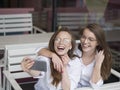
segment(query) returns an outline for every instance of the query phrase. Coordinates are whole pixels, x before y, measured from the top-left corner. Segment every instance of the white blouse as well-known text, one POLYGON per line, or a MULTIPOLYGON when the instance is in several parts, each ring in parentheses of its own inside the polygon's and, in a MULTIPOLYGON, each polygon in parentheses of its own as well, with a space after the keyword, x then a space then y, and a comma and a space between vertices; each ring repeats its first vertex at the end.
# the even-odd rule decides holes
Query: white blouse
MULTIPOLYGON (((47 62, 47 72, 45 72, 43 73, 42 71, 42 78, 41 75, 38 81, 35 85, 35 90, 62 90, 61 85, 61 81, 58 86, 59 87, 56 87, 53 85, 51 83, 53 79, 51 76, 50 62, 49 58, 43 56, 39 56, 39 59, 37 60, 42 60, 47 62)), ((69 65, 68 63, 67 69, 71 85, 71 89, 69 90, 74 90, 77 86, 80 79, 81 65, 79 58, 76 57, 74 60, 70 60, 69 65)))
MULTIPOLYGON (((88 65, 84 65, 83 61, 82 63, 82 58, 80 58, 81 66, 81 72, 80 76, 81 74, 80 79, 78 84, 78 88, 83 87, 90 87, 91 86, 93 88, 97 88, 101 86, 102 84, 103 86, 103 80, 102 79, 97 82, 98 83, 93 83, 90 81, 93 70, 95 64, 95 60, 93 60, 93 62, 88 65)), ((81 57, 82 53, 79 49, 76 49, 75 53, 79 56, 81 57)))

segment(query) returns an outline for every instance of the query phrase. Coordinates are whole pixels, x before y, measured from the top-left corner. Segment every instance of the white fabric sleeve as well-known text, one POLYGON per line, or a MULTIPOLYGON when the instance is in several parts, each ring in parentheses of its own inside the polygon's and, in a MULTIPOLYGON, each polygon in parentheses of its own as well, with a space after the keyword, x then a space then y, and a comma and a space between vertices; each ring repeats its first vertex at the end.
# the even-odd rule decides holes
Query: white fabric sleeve
POLYGON ((82 56, 82 52, 78 49, 78 45, 76 45, 75 49, 74 54, 78 55, 80 58, 82 56))
POLYGON ((103 80, 101 79, 96 83, 94 83, 90 81, 90 83, 91 87, 95 89, 98 88, 103 85, 103 80))
POLYGON ((79 59, 78 60, 78 61, 74 63, 74 62, 71 63, 75 64, 71 66, 71 71, 73 72, 69 73, 69 77, 71 85, 70 90, 75 90, 73 89, 77 88, 78 83, 80 79, 81 65, 79 59))

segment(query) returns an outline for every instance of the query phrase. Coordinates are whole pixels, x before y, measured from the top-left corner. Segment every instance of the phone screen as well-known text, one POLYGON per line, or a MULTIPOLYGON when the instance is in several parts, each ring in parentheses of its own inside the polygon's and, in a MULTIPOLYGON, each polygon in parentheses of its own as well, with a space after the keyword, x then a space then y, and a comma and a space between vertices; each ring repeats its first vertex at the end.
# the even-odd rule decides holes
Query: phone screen
POLYGON ((47 70, 47 63, 44 61, 38 61, 36 60, 33 65, 30 69, 39 71, 43 71, 46 72, 47 70))

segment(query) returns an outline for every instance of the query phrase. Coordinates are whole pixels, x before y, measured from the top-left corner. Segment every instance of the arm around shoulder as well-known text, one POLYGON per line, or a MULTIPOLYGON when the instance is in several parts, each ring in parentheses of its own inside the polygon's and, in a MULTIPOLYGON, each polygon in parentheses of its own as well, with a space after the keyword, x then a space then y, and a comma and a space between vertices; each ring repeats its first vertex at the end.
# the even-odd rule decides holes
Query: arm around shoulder
POLYGON ((52 58, 53 51, 52 53, 49 49, 45 48, 43 48, 38 51, 38 55, 40 55, 50 58, 52 58))

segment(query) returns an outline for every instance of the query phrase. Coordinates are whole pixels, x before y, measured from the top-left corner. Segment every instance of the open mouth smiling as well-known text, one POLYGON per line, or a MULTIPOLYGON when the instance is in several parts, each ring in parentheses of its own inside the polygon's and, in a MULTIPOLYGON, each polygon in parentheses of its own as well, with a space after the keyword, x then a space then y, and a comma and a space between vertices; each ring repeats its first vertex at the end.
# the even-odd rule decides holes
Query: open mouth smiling
POLYGON ((65 50, 65 47, 60 47, 62 46, 56 48, 61 51, 62 49, 62 51, 65 50))

